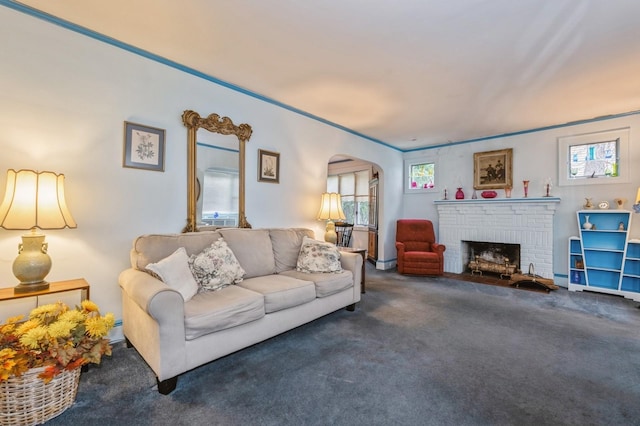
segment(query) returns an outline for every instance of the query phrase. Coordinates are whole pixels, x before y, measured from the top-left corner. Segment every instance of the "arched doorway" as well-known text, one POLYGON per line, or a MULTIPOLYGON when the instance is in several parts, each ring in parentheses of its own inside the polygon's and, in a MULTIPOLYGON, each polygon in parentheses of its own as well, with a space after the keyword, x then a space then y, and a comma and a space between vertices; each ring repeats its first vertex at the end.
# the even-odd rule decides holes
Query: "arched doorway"
POLYGON ((378 226, 381 207, 378 202, 381 188, 380 184, 382 172, 380 166, 366 160, 345 155, 334 155, 329 161, 328 165, 327 192, 339 192, 342 196, 343 208, 347 217, 346 221, 354 225, 350 246, 355 248, 367 249, 367 259, 376 265, 378 258, 378 226))

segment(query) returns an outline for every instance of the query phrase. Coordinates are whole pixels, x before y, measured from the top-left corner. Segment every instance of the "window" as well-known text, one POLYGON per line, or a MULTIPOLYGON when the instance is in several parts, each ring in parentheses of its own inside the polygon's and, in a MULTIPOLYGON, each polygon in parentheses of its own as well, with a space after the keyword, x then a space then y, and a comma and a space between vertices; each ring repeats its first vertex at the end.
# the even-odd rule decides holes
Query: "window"
POLYGON ((428 191, 430 192, 436 190, 437 179, 436 174, 436 163, 434 160, 426 159, 415 159, 411 160, 405 160, 405 193, 415 193, 428 191))
POLYGON ((342 207, 346 217, 345 221, 354 225, 367 226, 369 222, 369 170, 364 170, 360 171, 352 172, 328 176, 327 183, 327 191, 341 193, 342 207))
POLYGON ((577 185, 623 183, 628 181, 629 174, 628 165, 628 146, 629 128, 617 130, 559 138, 559 185, 577 185))

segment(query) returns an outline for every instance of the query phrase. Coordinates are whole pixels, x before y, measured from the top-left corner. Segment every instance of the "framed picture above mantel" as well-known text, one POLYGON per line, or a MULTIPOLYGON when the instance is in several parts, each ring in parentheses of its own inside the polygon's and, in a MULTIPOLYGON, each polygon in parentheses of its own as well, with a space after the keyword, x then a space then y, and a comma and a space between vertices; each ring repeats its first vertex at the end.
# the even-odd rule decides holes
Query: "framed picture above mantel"
POLYGON ((508 188, 513 186, 513 148, 498 150, 474 153, 474 189, 478 190, 493 189, 501 189, 508 188))

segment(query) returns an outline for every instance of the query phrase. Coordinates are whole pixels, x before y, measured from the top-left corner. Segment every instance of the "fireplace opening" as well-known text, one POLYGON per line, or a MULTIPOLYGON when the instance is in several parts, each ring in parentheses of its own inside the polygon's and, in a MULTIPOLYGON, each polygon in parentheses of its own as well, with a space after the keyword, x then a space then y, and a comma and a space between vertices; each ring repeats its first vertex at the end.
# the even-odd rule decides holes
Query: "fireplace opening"
POLYGON ((515 273, 520 272, 520 244, 516 244, 489 242, 467 241, 462 240, 462 264, 467 272, 473 274, 479 274, 488 273, 498 275, 502 278, 509 278, 515 273))

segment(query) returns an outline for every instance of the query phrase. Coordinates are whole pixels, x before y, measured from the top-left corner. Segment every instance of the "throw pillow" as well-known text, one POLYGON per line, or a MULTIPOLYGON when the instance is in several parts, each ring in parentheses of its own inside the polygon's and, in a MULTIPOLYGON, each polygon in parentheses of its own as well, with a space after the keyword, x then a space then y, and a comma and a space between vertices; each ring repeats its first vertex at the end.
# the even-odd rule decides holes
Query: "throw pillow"
POLYGON ((217 241, 197 255, 192 255, 189 259, 189 265, 198 285, 205 290, 213 291, 221 289, 229 285, 242 282, 245 272, 223 238, 219 238, 217 241))
POLYGON ((299 255, 296 268, 298 271, 310 273, 324 273, 341 272, 340 253, 338 249, 334 244, 320 241, 304 236, 299 255))
POLYGON ((185 302, 191 299, 198 292, 198 285, 195 280, 189 267, 189 258, 184 247, 180 247, 172 254, 156 263, 147 264, 146 269, 155 275, 171 288, 180 292, 185 302))

